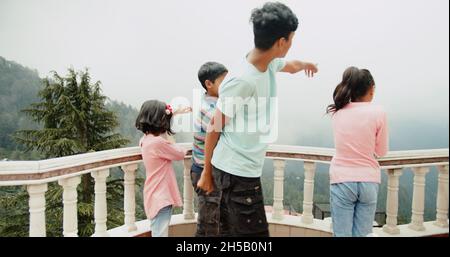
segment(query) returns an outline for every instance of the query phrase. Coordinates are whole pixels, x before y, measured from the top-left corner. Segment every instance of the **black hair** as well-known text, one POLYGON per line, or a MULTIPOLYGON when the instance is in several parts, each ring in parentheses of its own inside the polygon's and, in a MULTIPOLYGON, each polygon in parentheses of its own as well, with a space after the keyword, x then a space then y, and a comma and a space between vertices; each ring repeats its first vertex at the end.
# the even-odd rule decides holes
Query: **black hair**
POLYGON ((261 50, 269 50, 273 46, 275 42, 281 38, 289 39, 289 35, 297 30, 298 24, 298 20, 296 16, 288 6, 278 2, 269 2, 264 4, 262 8, 253 9, 250 20, 253 24, 254 40, 255 47, 261 50))
POLYGON ((330 104, 327 108, 327 113, 334 113, 343 108, 352 101, 356 101, 367 94, 367 92, 376 84, 369 70, 365 69, 359 69, 356 67, 349 67, 344 71, 342 80, 340 84, 338 84, 334 91, 333 96, 334 104, 330 104))
POLYGON ((216 79, 228 71, 225 66, 219 63, 215 62, 207 62, 201 66, 198 72, 198 78, 202 86, 206 91, 207 89, 206 84, 206 80, 208 80, 214 83, 216 79))
POLYGON ((146 134, 150 133, 156 136, 167 132, 170 136, 174 134, 171 128, 171 120, 173 113, 169 111, 169 115, 166 111, 167 107, 166 103, 156 100, 149 100, 144 102, 136 119, 135 125, 137 129, 141 131, 146 134))

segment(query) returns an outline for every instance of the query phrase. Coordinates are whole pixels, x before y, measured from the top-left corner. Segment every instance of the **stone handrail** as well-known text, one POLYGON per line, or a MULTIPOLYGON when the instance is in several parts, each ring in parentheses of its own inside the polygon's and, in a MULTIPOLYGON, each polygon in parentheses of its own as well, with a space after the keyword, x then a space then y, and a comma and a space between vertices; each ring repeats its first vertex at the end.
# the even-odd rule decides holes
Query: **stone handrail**
MULTIPOLYGON (((37 161, 0 161, 0 186, 15 185, 23 185, 52 182, 60 179, 88 173, 95 170, 103 169, 141 162, 142 158, 139 147, 131 147, 127 148, 123 148, 56 158, 37 161)), ((449 149, 434 149, 429 150, 393 151, 388 153, 388 155, 379 159, 379 163, 383 169, 389 169, 410 167, 431 166, 448 163, 449 149)), ((298 146, 274 145, 270 145, 266 153, 267 158, 276 159, 291 160, 312 161, 316 163, 330 163, 335 151, 331 148, 302 147, 298 146)), ((178 143, 188 151, 188 158, 190 155, 191 143, 178 143)))

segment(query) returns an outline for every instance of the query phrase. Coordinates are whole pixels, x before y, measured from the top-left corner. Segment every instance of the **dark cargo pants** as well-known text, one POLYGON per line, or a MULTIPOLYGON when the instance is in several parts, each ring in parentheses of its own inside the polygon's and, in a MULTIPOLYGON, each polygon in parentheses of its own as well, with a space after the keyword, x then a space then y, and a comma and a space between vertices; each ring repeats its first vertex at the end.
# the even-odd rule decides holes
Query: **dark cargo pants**
POLYGON ((265 213, 261 183, 260 178, 251 178, 236 176, 213 167, 213 174, 215 191, 207 195, 201 190, 196 187, 197 182, 200 177, 201 173, 191 172, 191 176, 194 187, 198 195, 199 205, 199 213, 196 236, 249 236, 253 237, 262 236, 269 236, 268 225, 265 213))

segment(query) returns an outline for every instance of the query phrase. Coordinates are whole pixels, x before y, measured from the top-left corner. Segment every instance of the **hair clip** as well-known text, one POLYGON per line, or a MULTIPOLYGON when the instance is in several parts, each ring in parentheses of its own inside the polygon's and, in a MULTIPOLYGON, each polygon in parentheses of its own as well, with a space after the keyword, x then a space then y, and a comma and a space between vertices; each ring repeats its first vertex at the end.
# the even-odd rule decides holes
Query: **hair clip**
POLYGON ((165 110, 167 115, 170 115, 173 111, 172 107, 170 106, 172 105, 167 104, 166 106, 166 110, 165 110))

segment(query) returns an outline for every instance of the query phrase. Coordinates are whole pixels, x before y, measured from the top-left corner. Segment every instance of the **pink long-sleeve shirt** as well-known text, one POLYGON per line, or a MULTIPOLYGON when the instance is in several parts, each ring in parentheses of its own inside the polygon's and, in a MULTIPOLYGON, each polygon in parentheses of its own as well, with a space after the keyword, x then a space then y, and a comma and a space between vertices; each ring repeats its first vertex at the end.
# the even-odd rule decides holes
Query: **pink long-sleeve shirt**
POLYGON ((336 152, 331 162, 330 169, 330 183, 357 182, 370 182, 381 183, 380 166, 376 158, 386 155, 389 143, 386 113, 382 107, 368 102, 352 102, 332 115, 332 122, 336 152))
POLYGON ((141 148, 143 161, 146 171, 146 178, 143 191, 145 213, 149 219, 153 219, 162 208, 169 205, 178 206, 182 206, 182 202, 176 179, 175 173, 172 166, 172 161, 183 160, 186 154, 186 150, 172 143, 160 136, 154 136, 149 134, 142 137, 139 144, 141 148))

